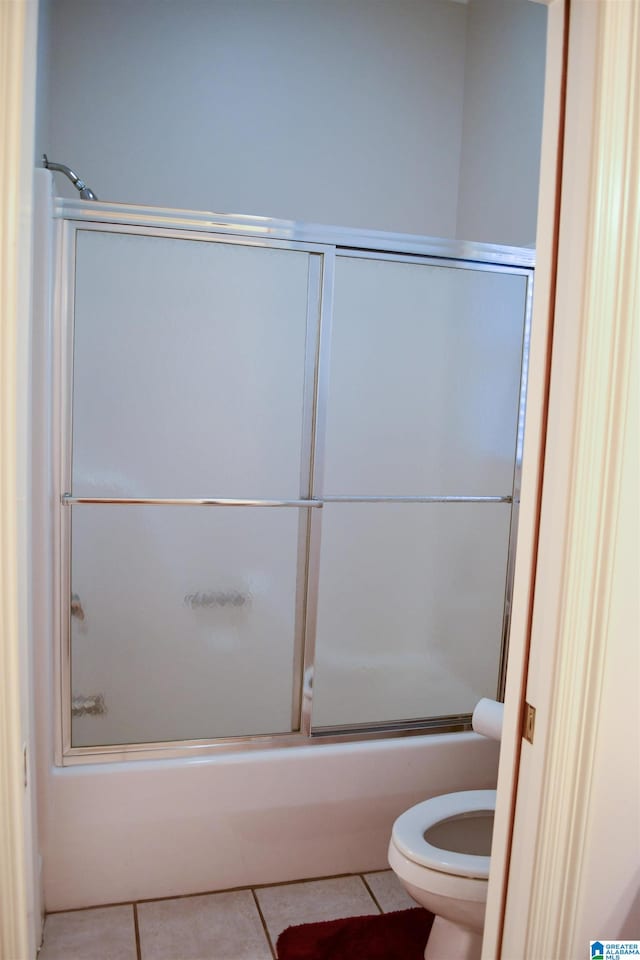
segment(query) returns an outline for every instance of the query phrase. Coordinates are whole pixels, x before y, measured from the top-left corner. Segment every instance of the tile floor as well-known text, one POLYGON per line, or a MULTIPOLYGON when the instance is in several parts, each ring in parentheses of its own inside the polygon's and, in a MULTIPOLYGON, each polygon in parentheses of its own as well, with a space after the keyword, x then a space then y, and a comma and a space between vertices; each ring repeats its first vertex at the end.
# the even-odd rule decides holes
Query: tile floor
POLYGON ((49 914, 45 920, 44 942, 37 960, 273 960, 278 935, 289 925, 398 910, 416 906, 401 887, 391 870, 261 887, 49 914))

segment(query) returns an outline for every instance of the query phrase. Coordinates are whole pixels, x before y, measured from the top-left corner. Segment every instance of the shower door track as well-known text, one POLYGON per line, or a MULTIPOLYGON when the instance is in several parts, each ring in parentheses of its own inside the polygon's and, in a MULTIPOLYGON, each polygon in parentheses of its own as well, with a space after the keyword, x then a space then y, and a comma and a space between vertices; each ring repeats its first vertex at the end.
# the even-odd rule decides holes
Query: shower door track
POLYGON ((167 210, 112 203, 54 199, 53 217, 61 221, 56 238, 58 269, 54 327, 57 387, 53 413, 63 440, 55 473, 55 499, 60 505, 56 523, 58 554, 56 598, 61 639, 56 652, 56 698, 60 723, 56 725, 56 761, 60 766, 139 759, 193 757, 245 750, 278 748, 471 730, 471 713, 332 726, 311 727, 312 688, 308 681, 313 675, 319 575, 321 518, 324 503, 502 503, 511 505, 500 664, 496 695, 501 700, 504 689, 521 477, 523 435, 532 299, 534 255, 533 250, 370 231, 365 232, 262 218, 167 210), (317 255, 319 303, 309 302, 308 330, 318 322, 313 356, 308 352, 305 386, 312 380, 311 409, 306 410, 305 441, 309 451, 308 475, 301 478, 302 496, 293 499, 161 498, 85 497, 71 494, 71 398, 73 343, 73 306, 75 274, 75 234, 80 229, 289 249, 317 255), (291 732, 188 740, 72 747, 71 726, 70 525, 70 512, 90 504, 132 505, 224 508, 297 509, 307 513, 305 544, 300 547, 296 608, 301 627, 295 665, 298 689, 294 697, 300 725, 291 732), (323 457, 329 367, 334 263, 337 256, 386 260, 524 275, 527 287, 515 462, 512 490, 502 495, 326 496, 322 493, 323 457))

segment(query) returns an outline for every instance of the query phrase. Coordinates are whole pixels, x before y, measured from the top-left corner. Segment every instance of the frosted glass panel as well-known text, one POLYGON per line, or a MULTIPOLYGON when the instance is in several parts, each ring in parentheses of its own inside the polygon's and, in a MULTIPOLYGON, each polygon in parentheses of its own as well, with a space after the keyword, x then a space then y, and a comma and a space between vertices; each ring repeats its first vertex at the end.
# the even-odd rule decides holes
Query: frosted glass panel
POLYGON ((526 287, 525 277, 503 273, 388 261, 339 257, 336 265, 335 298, 328 407, 325 493, 336 495, 505 495, 511 493, 516 439, 526 287))
POLYGON ((291 731, 297 566, 300 513, 297 509, 81 506, 72 509, 72 692, 77 710, 87 710, 73 720, 73 746, 230 736, 291 731), (91 712, 102 704, 95 697, 102 697, 106 712, 91 712))
POLYGON ((359 504, 332 504, 324 507, 312 723, 316 726, 388 721, 469 713, 482 696, 496 697, 502 626, 510 513, 510 504, 359 504))
POLYGON ((294 498, 300 496, 301 448, 309 255, 305 253, 232 244, 86 231, 78 232, 75 306, 73 491, 77 496, 294 498))

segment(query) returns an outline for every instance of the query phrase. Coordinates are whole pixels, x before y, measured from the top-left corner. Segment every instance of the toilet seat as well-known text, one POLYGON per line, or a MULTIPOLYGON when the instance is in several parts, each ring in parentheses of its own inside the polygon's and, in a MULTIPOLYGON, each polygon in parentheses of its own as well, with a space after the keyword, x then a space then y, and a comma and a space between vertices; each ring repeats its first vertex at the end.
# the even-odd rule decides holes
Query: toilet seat
POLYGON ((444 820, 448 820, 461 814, 495 810, 496 790, 491 790, 464 791, 438 796, 413 806, 395 821, 392 833, 392 842, 405 857, 416 864, 445 873, 484 880, 489 879, 490 857, 461 853, 434 846, 425 840, 424 835, 429 828, 444 820))

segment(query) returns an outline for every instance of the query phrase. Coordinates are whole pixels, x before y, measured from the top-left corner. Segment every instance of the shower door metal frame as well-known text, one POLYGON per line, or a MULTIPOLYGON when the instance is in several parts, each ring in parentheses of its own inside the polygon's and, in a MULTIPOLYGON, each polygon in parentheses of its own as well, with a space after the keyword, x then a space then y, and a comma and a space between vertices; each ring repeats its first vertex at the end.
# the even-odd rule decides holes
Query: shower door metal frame
MULTIPOLYGON (((508 493, 492 496, 456 495, 397 496, 393 495, 329 495, 324 493, 324 443, 329 376, 330 328, 326 331, 328 339, 320 370, 324 389, 318 393, 318 412, 317 445, 314 460, 313 495, 324 503, 389 503, 410 504, 446 503, 511 504, 501 637, 496 694, 497 700, 503 700, 506 681, 506 671, 514 576, 521 483, 527 379, 532 315, 534 270, 530 267, 515 267, 510 263, 490 263, 474 260, 404 254, 393 251, 343 247, 336 247, 336 258, 375 260, 423 266, 434 266, 522 276, 526 280, 514 465, 511 489, 508 493)), ((456 716, 407 719, 396 721, 311 726, 311 737, 324 742, 338 742, 346 737, 358 739, 365 735, 381 737, 417 732, 436 732, 471 729, 471 713, 456 716)), ((313 593, 313 621, 307 625, 314 654, 319 577, 321 517, 317 517, 318 531, 311 554, 313 593)), ((327 328, 334 318, 332 310, 327 328)))
POLYGON ((60 449, 54 449, 54 500, 60 505, 54 522, 57 553, 55 594, 60 637, 55 656, 56 714, 55 756, 58 766, 137 759, 192 757, 245 750, 353 741, 470 729, 471 714, 314 728, 311 716, 323 503, 336 502, 511 502, 511 514, 499 676, 496 694, 501 699, 504 687, 522 464, 522 449, 532 300, 534 255, 532 250, 481 244, 464 244, 431 238, 348 230, 264 218, 240 217, 57 199, 55 209, 58 225, 56 240, 57 277, 54 313, 54 436, 61 436, 60 449), (76 235, 84 230, 300 251, 309 254, 309 267, 300 498, 296 500, 269 501, 215 499, 75 497, 71 495, 73 355, 76 235), (292 732, 191 740, 78 747, 71 746, 71 513, 89 503, 183 505, 221 509, 252 507, 297 509, 307 517, 300 516, 296 599, 292 710, 292 732), (527 284, 516 448, 512 490, 498 496, 350 497, 322 496, 335 262, 337 257, 353 257, 524 275, 527 284))
MULTIPOLYGON (((318 346, 323 319, 323 304, 330 302, 335 252, 331 246, 276 239, 212 234, 136 225, 65 220, 59 229, 60 270, 58 282, 57 327, 59 381, 55 390, 60 431, 60 461, 54 473, 58 484, 56 499, 60 506, 57 535, 59 546, 59 567, 58 618, 62 641, 57 662, 60 728, 56 746, 56 762, 65 765, 75 762, 73 758, 114 759, 114 754, 139 756, 148 749, 157 757, 157 750, 176 743, 183 747, 222 742, 211 738, 205 740, 81 747, 72 747, 71 714, 71 613, 68 599, 71 595, 71 541, 72 509, 90 505, 108 505, 191 506, 199 508, 227 509, 238 508, 295 509, 299 512, 293 659, 292 668, 294 678, 300 675, 307 660, 304 648, 310 523, 309 514, 322 507, 322 503, 310 497, 315 428, 318 346), (72 495, 74 330, 75 324, 75 282, 77 238, 80 231, 236 245, 305 253, 308 258, 308 274, 302 428, 300 447, 300 497, 296 499, 273 499, 86 497, 72 495)), ((292 728, 291 733, 230 738, 237 742, 300 738, 302 682, 292 684, 292 728)))

